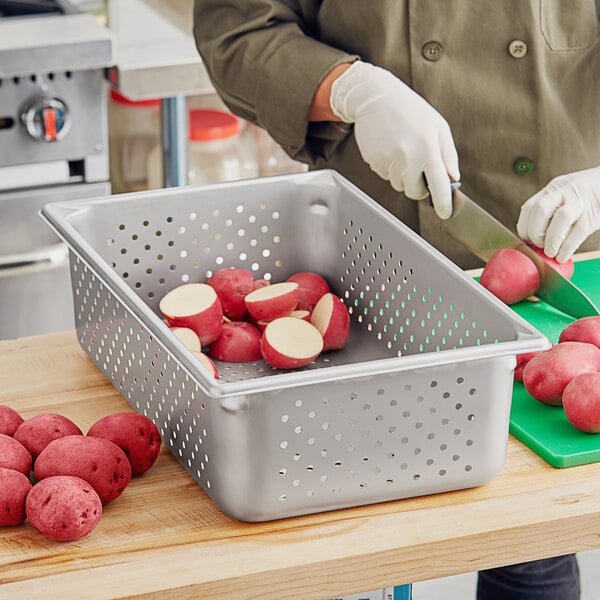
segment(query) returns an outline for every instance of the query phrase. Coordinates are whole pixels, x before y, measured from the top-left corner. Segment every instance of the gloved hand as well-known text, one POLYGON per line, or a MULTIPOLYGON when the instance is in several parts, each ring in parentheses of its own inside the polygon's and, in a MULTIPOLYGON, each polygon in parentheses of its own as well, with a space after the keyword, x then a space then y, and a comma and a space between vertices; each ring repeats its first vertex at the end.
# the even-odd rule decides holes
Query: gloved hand
POLYGON ((457 153, 448 123, 434 108, 408 86, 388 71, 365 62, 357 61, 333 83, 330 99, 330 106, 335 115, 346 123, 354 123, 355 138, 362 156, 374 172, 384 179, 389 180, 393 188, 404 192, 410 199, 421 200, 428 196, 425 177, 436 213, 443 219, 450 218, 452 211, 451 179, 458 181, 460 177, 457 153))
POLYGON ((543 248, 546 254, 561 263, 567 261, 588 236, 600 228, 600 167, 593 168, 556 177, 551 182, 530 198, 522 205, 517 225, 517 232, 521 238, 543 248))

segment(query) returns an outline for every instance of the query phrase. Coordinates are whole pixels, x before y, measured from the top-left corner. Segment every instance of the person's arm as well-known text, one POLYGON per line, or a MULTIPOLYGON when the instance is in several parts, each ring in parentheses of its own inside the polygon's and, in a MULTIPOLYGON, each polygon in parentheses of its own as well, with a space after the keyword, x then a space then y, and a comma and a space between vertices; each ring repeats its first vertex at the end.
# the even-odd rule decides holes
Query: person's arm
POLYGON ((335 151, 336 144, 346 138, 350 130, 341 126, 339 122, 352 125, 357 145, 364 160, 376 174, 410 198, 420 200, 430 195, 437 214, 444 219, 452 214, 450 179, 459 179, 458 157, 448 123, 432 106, 389 71, 361 61, 358 57, 323 43, 311 36, 311 26, 316 26, 320 2, 281 0, 195 0, 194 30, 197 47, 213 84, 226 105, 235 113, 264 128, 291 156, 298 157, 302 151, 311 151, 311 122, 330 130, 314 144, 313 158, 324 157, 335 151))
MULTIPOLYGON (((308 163, 317 158, 316 152, 323 152, 322 142, 311 148, 308 113, 318 85, 336 65, 358 60, 358 56, 320 42, 313 35, 321 2, 316 0, 194 0, 194 33, 197 47, 213 86, 230 110, 239 116, 264 128, 291 155, 308 163)), ((321 133, 325 127, 329 132, 326 136, 331 146, 326 152, 332 152, 337 144, 349 135, 350 128, 336 123, 320 123, 321 133)))
POLYGON ((555 257, 558 262, 566 262, 583 242, 594 232, 600 230, 600 166, 557 177, 523 204, 517 224, 517 231, 521 238, 543 248, 548 257, 555 257))
POLYGON ((336 115, 332 110, 330 101, 332 88, 334 81, 342 75, 353 63, 341 63, 330 70, 320 82, 314 95, 310 107, 308 117, 310 122, 325 121, 340 122, 341 118, 336 115))

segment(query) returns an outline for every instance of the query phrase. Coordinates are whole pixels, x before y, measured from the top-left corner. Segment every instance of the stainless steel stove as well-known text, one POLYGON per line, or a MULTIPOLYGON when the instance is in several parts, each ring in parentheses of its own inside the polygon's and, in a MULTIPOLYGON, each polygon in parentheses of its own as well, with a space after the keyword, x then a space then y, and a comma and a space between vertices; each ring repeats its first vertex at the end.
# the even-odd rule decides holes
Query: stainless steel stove
POLYGON ((82 12, 73 4, 59 0, 0 1, 0 339, 30 335, 73 328, 74 324, 66 248, 38 216, 39 210, 45 203, 106 195, 110 193, 109 179, 106 68, 113 65, 115 52, 112 34, 90 14, 82 12))

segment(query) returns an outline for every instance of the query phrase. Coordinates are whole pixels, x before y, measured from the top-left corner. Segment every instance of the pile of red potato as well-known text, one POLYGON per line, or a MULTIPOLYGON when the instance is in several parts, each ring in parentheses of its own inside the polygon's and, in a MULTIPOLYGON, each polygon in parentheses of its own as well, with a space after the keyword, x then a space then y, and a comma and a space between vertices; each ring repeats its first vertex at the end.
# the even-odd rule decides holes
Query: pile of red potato
POLYGON ((517 356, 517 366, 515 370, 515 379, 522 381, 525 388, 533 398, 546 404, 562 406, 569 422, 579 430, 590 433, 600 433, 600 316, 592 316, 578 319, 566 326, 561 333, 557 344, 545 351, 524 354, 517 356))
MULTIPOLYGON (((525 388, 532 397, 545 404, 562 406, 568 421, 576 428, 587 433, 600 433, 600 316, 592 316, 578 319, 565 327, 559 336, 558 342, 546 351, 521 354, 517 356, 517 363, 514 375, 516 380, 522 381, 525 388)), ((497 251, 485 266, 480 278, 480 283, 493 294, 508 305, 521 301, 535 294, 540 286, 539 273, 534 263, 524 254, 515 249, 506 248, 497 251)), ((562 264, 546 256, 541 249, 533 247, 545 260, 565 277, 570 278, 574 271, 574 264, 572 260, 562 264)))
POLYGON ((171 290, 160 299, 159 308, 172 332, 192 351, 215 378, 220 377, 213 359, 225 362, 242 363, 264 359, 267 364, 277 369, 295 369, 307 365, 325 351, 341 349, 345 344, 350 332, 350 316, 344 302, 331 291, 328 282, 319 274, 312 272, 298 272, 282 282, 271 282, 264 279, 255 280, 252 271, 235 267, 228 267, 217 270, 203 283, 186 283, 171 290))
POLYGON ((59 414, 43 412, 26 420, 11 407, 0 405, 0 526, 20 525, 26 520, 36 529, 51 538, 60 541, 77 540, 92 531, 101 519, 104 505, 119 497, 134 477, 146 472, 155 462, 161 449, 161 436, 153 422, 141 414, 127 412, 111 414, 95 422, 85 435, 72 420, 59 414))

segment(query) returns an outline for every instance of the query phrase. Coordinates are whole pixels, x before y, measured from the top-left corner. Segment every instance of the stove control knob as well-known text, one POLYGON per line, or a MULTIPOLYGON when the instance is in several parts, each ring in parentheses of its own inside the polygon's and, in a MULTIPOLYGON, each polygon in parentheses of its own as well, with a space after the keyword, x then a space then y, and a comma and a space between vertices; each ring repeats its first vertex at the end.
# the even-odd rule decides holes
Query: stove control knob
POLYGON ((69 110, 66 105, 62 100, 55 98, 39 98, 26 106, 21 115, 21 119, 28 133, 36 140, 49 143, 58 141, 64 137, 68 131, 70 124, 69 110))

